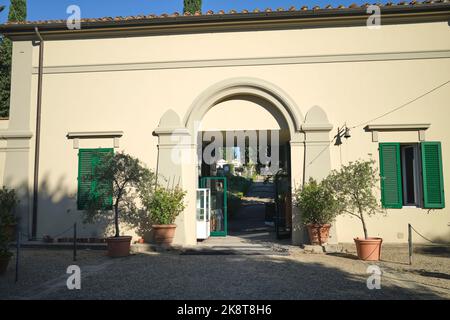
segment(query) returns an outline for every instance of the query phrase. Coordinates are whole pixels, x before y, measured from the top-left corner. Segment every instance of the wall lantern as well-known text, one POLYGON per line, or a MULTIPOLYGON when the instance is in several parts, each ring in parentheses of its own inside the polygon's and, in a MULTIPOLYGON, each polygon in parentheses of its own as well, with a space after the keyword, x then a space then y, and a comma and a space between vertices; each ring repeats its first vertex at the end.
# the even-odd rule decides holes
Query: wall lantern
POLYGON ((346 140, 347 139, 351 137, 350 130, 345 124, 344 127, 340 128, 338 126, 338 132, 336 136, 334 137, 336 140, 334 145, 337 146, 343 145, 342 144, 342 138, 343 136, 346 140))

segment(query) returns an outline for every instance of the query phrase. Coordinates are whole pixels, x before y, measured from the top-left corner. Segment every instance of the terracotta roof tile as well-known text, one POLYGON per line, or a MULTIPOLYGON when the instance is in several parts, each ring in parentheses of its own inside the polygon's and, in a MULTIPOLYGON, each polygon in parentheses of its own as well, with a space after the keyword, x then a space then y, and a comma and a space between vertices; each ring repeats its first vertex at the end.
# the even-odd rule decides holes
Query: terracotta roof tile
MULTIPOLYGON (((303 11, 312 10, 316 11, 333 9, 338 10, 359 9, 368 7, 370 3, 359 5, 352 3, 347 7, 343 5, 338 5, 334 7, 330 4, 327 5, 322 8, 316 5, 310 9, 305 5, 298 9, 293 6, 287 9, 283 8, 279 8, 275 9, 267 8, 264 11, 257 8, 250 10, 245 9, 240 12, 233 9, 227 13, 223 10, 216 12, 209 10, 204 13, 198 11, 193 14, 186 12, 181 14, 177 12, 170 14, 165 13, 158 15, 153 14, 132 16, 122 17, 123 16, 113 17, 87 18, 81 19, 81 22, 92 22, 123 21, 138 20, 153 19, 157 18, 161 19, 173 17, 194 16, 228 15, 243 15, 253 13, 260 13, 264 12, 269 13, 274 12, 303 11)), ((450 0, 431 0, 419 1, 413 0, 409 2, 404 0, 397 3, 389 2, 383 3, 373 3, 381 7, 404 6, 425 6, 429 4, 444 3, 448 4, 450 0)), ((30 24, 62 24, 67 21, 60 19, 56 20, 15 22, 8 22, 7 25, 30 24)))

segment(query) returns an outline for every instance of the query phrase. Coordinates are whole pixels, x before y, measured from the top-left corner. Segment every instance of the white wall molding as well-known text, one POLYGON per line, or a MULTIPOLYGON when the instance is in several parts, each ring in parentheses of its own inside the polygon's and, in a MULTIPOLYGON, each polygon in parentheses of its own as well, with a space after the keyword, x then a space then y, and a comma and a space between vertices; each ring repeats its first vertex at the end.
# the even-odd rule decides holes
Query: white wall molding
MULTIPOLYGON (((444 50, 440 51, 395 52, 377 53, 366 53, 331 55, 290 56, 286 57, 239 58, 233 59, 193 60, 164 61, 133 63, 112 63, 108 64, 74 65, 48 66, 44 67, 44 74, 86 73, 97 72, 132 71, 149 70, 176 69, 219 67, 259 66, 270 65, 310 64, 327 63, 339 63, 360 62, 381 61, 404 60, 431 59, 441 59, 450 58, 450 50, 444 50)), ((32 73, 38 74, 38 68, 33 66, 32 73)))
POLYGON ((367 132, 372 132, 372 142, 378 142, 379 138, 378 133, 381 132, 388 132, 409 131, 418 131, 418 137, 419 141, 425 141, 425 131, 431 127, 431 124, 427 123, 419 124, 410 124, 406 123, 404 124, 374 124, 365 126, 364 129, 367 132))
POLYGON ((4 130, 6 131, 0 131, 0 139, 2 140, 21 139, 25 140, 30 139, 33 137, 33 133, 30 131, 8 131, 4 130))
POLYGON ((79 140, 82 139, 113 139, 113 144, 115 149, 120 147, 120 142, 119 138, 120 138, 124 135, 123 131, 100 131, 96 132, 94 131, 92 132, 69 132, 66 137, 70 140, 73 140, 73 148, 75 149, 79 149, 79 140))

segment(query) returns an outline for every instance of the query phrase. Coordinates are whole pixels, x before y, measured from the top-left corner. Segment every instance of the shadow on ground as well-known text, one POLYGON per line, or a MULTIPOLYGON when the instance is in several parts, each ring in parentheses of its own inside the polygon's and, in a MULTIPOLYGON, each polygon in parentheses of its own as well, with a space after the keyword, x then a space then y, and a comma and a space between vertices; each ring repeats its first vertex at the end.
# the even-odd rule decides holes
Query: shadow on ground
POLYGON ((265 300, 296 299, 440 299, 444 298, 424 286, 417 285, 413 288, 405 288, 384 280, 382 290, 368 290, 366 284, 367 275, 361 270, 344 270, 316 262, 295 260, 288 257, 270 256, 237 256, 233 255, 195 256, 184 256, 177 253, 151 254, 140 254, 120 259, 112 259, 105 257, 104 252, 80 251, 78 264, 82 272, 82 289, 78 291, 71 291, 66 288, 66 267, 71 264, 71 252, 63 251, 30 250, 26 248, 23 252, 19 284, 14 284, 14 268, 11 264, 7 274, 0 279, 0 299, 175 299, 179 300, 204 299, 261 299, 265 300))

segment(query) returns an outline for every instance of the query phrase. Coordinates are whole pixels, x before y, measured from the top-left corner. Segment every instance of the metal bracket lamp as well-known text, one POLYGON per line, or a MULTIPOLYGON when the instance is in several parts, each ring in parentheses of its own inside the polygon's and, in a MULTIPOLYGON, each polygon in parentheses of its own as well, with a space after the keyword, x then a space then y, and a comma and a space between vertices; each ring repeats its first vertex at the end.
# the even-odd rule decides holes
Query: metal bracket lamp
POLYGON ((334 137, 336 140, 334 145, 337 146, 343 145, 342 144, 342 137, 344 137, 346 139, 351 138, 350 129, 345 125, 341 128, 338 127, 338 132, 336 136, 334 137))

